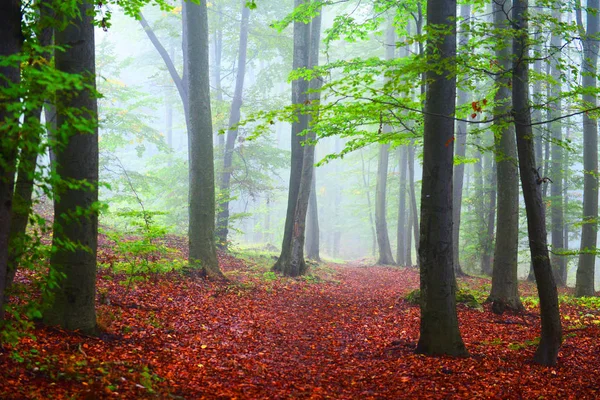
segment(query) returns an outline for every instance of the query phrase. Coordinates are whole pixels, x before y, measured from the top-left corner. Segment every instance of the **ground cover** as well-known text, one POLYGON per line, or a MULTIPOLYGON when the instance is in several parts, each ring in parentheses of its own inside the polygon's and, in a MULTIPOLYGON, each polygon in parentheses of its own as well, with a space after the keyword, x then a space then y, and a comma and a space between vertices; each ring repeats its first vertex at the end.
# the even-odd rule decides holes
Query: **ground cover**
MULTIPOLYGON (((270 256, 257 254, 241 258, 220 254, 221 264, 230 281, 217 283, 189 277, 182 270, 138 275, 136 280, 110 267, 109 251, 101 251, 98 297, 98 317, 103 333, 97 338, 40 326, 16 345, 0 347, 0 399, 125 398, 192 399, 323 398, 347 399, 450 398, 558 398, 588 399, 598 398, 600 378, 600 315, 595 301, 579 302, 563 293, 561 308, 565 337, 557 368, 544 368, 531 363, 540 324, 535 297, 527 297, 525 314, 496 316, 488 308, 459 304, 461 332, 471 356, 467 358, 427 357, 412 353, 418 339, 419 307, 404 297, 418 287, 418 269, 327 264, 313 269, 313 275, 302 279, 284 279, 268 271, 270 256)), ((459 285, 482 301, 490 280, 466 277, 459 285)), ((525 294, 534 294, 533 286, 524 285, 525 294)), ((20 282, 26 284, 31 277, 20 275, 20 282)), ((182 248, 174 238, 169 245, 182 248)))

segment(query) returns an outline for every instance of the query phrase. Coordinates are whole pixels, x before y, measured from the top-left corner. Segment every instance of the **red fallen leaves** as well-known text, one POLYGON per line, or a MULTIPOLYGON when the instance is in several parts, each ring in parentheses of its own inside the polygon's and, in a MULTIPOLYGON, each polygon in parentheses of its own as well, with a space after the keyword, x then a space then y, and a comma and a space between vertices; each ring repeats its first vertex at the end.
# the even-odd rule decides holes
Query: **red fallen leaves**
MULTIPOLYGON (((527 343, 539 334, 537 310, 529 310, 523 317, 512 315, 496 316, 487 309, 482 312, 459 306, 461 332, 472 357, 456 359, 443 357, 433 358, 413 354, 419 331, 419 308, 402 300, 402 296, 418 286, 418 270, 376 267, 331 267, 336 274, 333 280, 316 284, 293 279, 263 280, 240 260, 221 256, 222 265, 232 279, 230 284, 206 282, 171 273, 152 281, 140 283, 128 293, 117 281, 123 277, 102 275, 99 284, 111 299, 111 305, 99 305, 99 319, 105 322, 107 333, 97 339, 49 328, 40 328, 35 331, 38 340, 23 339, 17 347, 1 349, 2 379, 0 383, 0 399, 44 398, 125 399, 142 398, 233 399, 280 398, 393 399, 404 398, 597 398, 600 369, 597 312, 562 306, 566 327, 577 319, 578 329, 566 337, 556 368, 544 368, 529 362, 536 347, 527 343), (13 353, 24 355, 25 360, 19 363, 13 353)), ((467 284, 478 286, 485 280, 469 279, 467 284)))

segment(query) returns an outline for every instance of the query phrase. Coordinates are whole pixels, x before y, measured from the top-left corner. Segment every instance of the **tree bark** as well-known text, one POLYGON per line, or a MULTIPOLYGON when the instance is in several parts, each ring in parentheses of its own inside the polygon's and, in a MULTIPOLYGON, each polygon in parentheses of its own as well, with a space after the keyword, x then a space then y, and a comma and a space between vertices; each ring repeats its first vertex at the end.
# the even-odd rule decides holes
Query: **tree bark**
MULTIPOLYGON (((304 144, 304 148, 302 172, 292 238, 292 258, 291 256, 292 277, 297 270, 300 275, 306 272, 307 268, 304 257, 304 253, 306 218, 308 209, 310 193, 312 188, 312 182, 314 174, 314 161, 315 143, 316 133, 310 126, 318 121, 318 110, 320 97, 318 93, 321 88, 321 80, 316 78, 310 81, 309 87, 313 92, 309 94, 308 99, 310 104, 315 108, 309 118, 308 131, 306 135, 307 143, 304 144)), ((321 25, 321 10, 319 10, 317 15, 313 18, 310 24, 309 53, 308 67, 314 69, 318 64, 319 49, 321 25)))
MULTIPOLYGON (((421 201, 421 230, 419 250, 421 310, 420 335, 416 352, 431 355, 441 355, 464 356, 468 354, 460 334, 456 309, 456 290, 452 236, 452 197, 454 120, 456 93, 456 76, 447 71, 428 70, 427 77, 428 86, 424 120, 423 171, 421 201)), ((438 27, 443 26, 447 33, 440 37, 429 38, 426 51, 429 62, 437 63, 454 59, 456 55, 456 0, 430 0, 427 5, 427 24, 438 27)))
MULTIPOLYGON (((564 251, 564 226, 562 189, 563 171, 563 150, 560 144, 563 138, 562 131, 562 122, 559 120, 550 123, 550 130, 552 139, 551 152, 551 170, 549 174, 552 180, 550 191, 551 197, 550 202, 552 234, 552 245, 551 262, 554 268, 555 280, 560 287, 566 285, 562 278, 566 270, 566 258, 559 253, 564 251)), ((553 54, 550 66, 552 76, 558 83, 550 85, 549 114, 551 120, 560 116, 561 103, 560 98, 561 87, 558 66, 558 58, 560 54, 561 39, 554 31, 551 36, 550 51, 553 54)), ((560 23, 560 12, 554 9, 553 16, 560 23)), ((557 2, 554 6, 558 6, 557 2)))
POLYGON ((375 213, 375 224, 377 241, 379 253, 377 264, 384 265, 390 265, 394 264, 388 232, 386 217, 386 205, 387 183, 389 152, 389 144, 380 144, 379 149, 376 190, 375 213))
MULTIPOLYGON (((0 130, 0 321, 4 320, 5 291, 8 272, 9 254, 9 242, 14 186, 14 176, 16 167, 17 149, 19 130, 18 122, 19 118, 10 107, 19 102, 19 93, 11 96, 7 96, 0 103, 0 130)), ((9 57, 20 53, 23 45, 23 36, 21 30, 21 2, 17 0, 8 0, 0 3, 0 51, 1 57, 9 57)), ((0 89, 0 93, 6 89, 15 93, 14 87, 20 83, 20 72, 19 63, 15 61, 12 63, 0 66, 0 89)))
MULTIPOLYGON (((27 110, 24 117, 23 132, 27 139, 21 149, 17 171, 17 177, 14 189, 12 213, 10 227, 8 271, 6 285, 7 289, 12 285, 20 259, 26 249, 26 230, 33 203, 32 198, 34 183, 34 177, 38 155, 41 151, 40 147, 42 128, 40 121, 45 88, 33 81, 30 91, 31 100, 26 100, 32 108, 27 110)), ((52 45, 53 31, 51 27, 39 25, 46 19, 52 17, 53 13, 44 3, 40 3, 40 18, 37 23, 39 45, 43 47, 52 45)), ((49 63, 53 55, 47 52, 42 55, 49 63)))
POLYGON ((241 118, 241 110, 243 99, 243 90, 246 67, 248 38, 250 9, 245 5, 247 1, 241 0, 242 12, 239 41, 238 56, 238 66, 235 89, 230 111, 228 127, 223 160, 223 166, 219 183, 221 195, 224 196, 224 201, 219 204, 220 210, 217 217, 217 246, 223 249, 227 248, 228 235, 229 229, 229 203, 231 196, 231 180, 233 164, 233 156, 235 144, 238 134, 237 125, 241 118))
POLYGON ((201 276, 218 279, 224 278, 218 264, 215 242, 215 191, 212 126, 210 99, 210 85, 208 51, 208 28, 206 0, 200 0, 199 4, 184 1, 182 14, 188 37, 184 47, 186 63, 185 68, 188 74, 187 85, 185 89, 188 94, 189 108, 188 131, 189 155, 189 263, 191 268, 198 271, 201 276))
POLYGON ((528 5, 526 0, 514 0, 513 5, 513 23, 517 30, 513 43, 513 81, 512 88, 514 115, 520 174, 527 215, 529 241, 532 261, 539 294, 541 319, 541 338, 533 360, 541 365, 555 365, 562 340, 562 332, 558 302, 557 290, 548 253, 545 215, 539 176, 536 168, 528 92, 529 86, 527 57, 528 28, 527 14, 528 5))
POLYGON ((320 235, 318 213, 318 208, 316 190, 316 168, 313 168, 313 173, 312 186, 309 199, 308 215, 307 216, 306 254, 307 258, 315 261, 320 262, 320 235))
MULTIPOLYGON (((595 296, 595 269, 598 217, 598 132, 597 121, 590 117, 588 113, 583 113, 583 157, 584 181, 583 204, 583 222, 581 236, 580 252, 577 269, 575 294, 579 297, 584 296, 595 296)), ((582 33, 584 48, 582 79, 584 89, 588 89, 590 94, 583 95, 584 108, 592 108, 597 106, 597 97, 593 94, 597 86, 596 78, 597 70, 597 56, 599 47, 597 36, 600 31, 600 18, 597 12, 600 8, 599 0, 588 0, 587 27, 584 32, 581 11, 578 12, 578 24, 582 33)))
MULTIPOLYGON (((308 115, 300 109, 308 102, 308 81, 302 78, 292 81, 292 104, 297 107, 296 111, 297 119, 292 123, 291 138, 291 157, 290 176, 288 194, 288 203, 281 251, 280 255, 272 270, 291 276, 297 276, 305 273, 305 266, 297 265, 292 268, 291 262, 292 258, 292 239, 294 232, 296 216, 296 210, 300 189, 304 155, 304 149, 302 144, 308 125, 308 115)), ((293 28, 293 69, 306 68, 309 62, 310 30, 310 25, 299 21, 294 21, 293 28)), ((294 0, 294 7, 297 8, 308 0, 294 0)))
MULTIPOLYGON (((453 188, 453 249, 455 276, 461 276, 465 275, 461 267, 459 253, 461 215, 465 164, 461 162, 454 167, 453 188)), ((464 158, 466 154, 467 125, 466 121, 458 121, 456 127, 455 156, 459 158, 464 158)), ((469 20, 471 11, 470 4, 462 4, 460 7, 460 16, 463 21, 469 20)), ((468 103, 469 97, 466 91, 458 89, 458 93, 457 100, 460 107, 468 103)), ((459 33, 458 38, 460 44, 466 44, 469 39, 469 35, 468 30, 464 30, 459 33)))
POLYGON ((484 186, 487 192, 488 198, 488 204, 484 211, 485 211, 484 216, 486 220, 485 226, 486 228, 482 243, 482 250, 481 269, 484 274, 490 276, 492 275, 492 258, 494 247, 495 215, 496 215, 496 165, 492 154, 489 154, 484 157, 486 176, 484 186))
POLYGON ((97 329, 95 303, 98 220, 97 208, 98 196, 98 133, 97 98, 95 92, 95 51, 93 17, 89 14, 93 9, 93 3, 85 1, 78 5, 79 13, 63 31, 57 31, 55 35, 55 45, 65 47, 66 51, 56 51, 55 64, 59 71, 83 76, 91 88, 84 88, 74 93, 64 91, 56 93, 57 124, 59 131, 68 134, 66 141, 56 151, 56 170, 62 181, 55 187, 53 237, 53 247, 57 249, 51 255, 51 270, 64 276, 53 290, 53 297, 43 317, 46 324, 57 325, 69 330, 78 330, 85 333, 95 333, 97 329), (85 118, 87 125, 80 131, 73 129, 74 122, 71 115, 74 109, 83 110, 79 118, 85 118), (79 182, 75 188, 71 185, 71 181, 79 182))
MULTIPOLYGON (((487 300, 492 302, 492 311, 501 314, 506 310, 519 311, 523 309, 518 290, 518 244, 519 222, 519 181, 517 161, 516 139, 514 129, 509 122, 504 118, 494 122, 493 128, 497 168, 497 180, 498 206, 496 214, 497 228, 492 274, 492 282, 491 293, 487 300)), ((511 57, 508 31, 510 27, 508 19, 511 4, 508 0, 500 3, 492 1, 495 29, 506 34, 502 35, 504 42, 496 51, 496 57, 502 72, 496 79, 497 91, 495 97, 494 115, 507 115, 512 107, 511 90, 509 85, 510 79, 511 57)))
POLYGON ((419 213, 417 206, 415 184, 414 162, 415 160, 415 149, 414 142, 408 145, 407 151, 408 155, 408 180, 409 184, 410 206, 410 214, 412 218, 411 224, 413 229, 413 234, 415 246, 417 253, 419 252, 419 242, 420 238, 419 231, 419 221, 418 217, 419 213))
POLYGON ((406 230, 407 211, 406 204, 406 186, 407 164, 407 149, 405 145, 397 149, 397 154, 399 165, 399 195, 398 212, 397 235, 397 242, 396 261, 399 266, 406 266, 406 236, 405 238, 406 230))

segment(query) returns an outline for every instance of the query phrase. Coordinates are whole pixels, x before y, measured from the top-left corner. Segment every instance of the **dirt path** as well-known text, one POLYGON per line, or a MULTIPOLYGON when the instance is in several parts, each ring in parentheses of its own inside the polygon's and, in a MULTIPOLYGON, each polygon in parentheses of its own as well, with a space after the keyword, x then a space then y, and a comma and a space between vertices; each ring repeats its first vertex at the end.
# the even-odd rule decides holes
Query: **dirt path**
POLYGON ((235 260, 225 266, 235 283, 217 284, 191 280, 177 274, 166 275, 157 280, 139 283, 135 289, 127 293, 117 277, 102 277, 100 287, 111 300, 111 304, 99 306, 99 318, 110 334, 102 339, 87 338, 54 330, 40 329, 36 331, 37 341, 23 341, 14 351, 29 355, 31 361, 18 363, 4 352, 0 357, 6 368, 4 383, 0 383, 0 398, 97 398, 274 399, 287 398, 378 399, 466 398, 596 398, 600 373, 597 356, 600 352, 598 325, 592 324, 566 340, 558 368, 541 368, 528 362, 534 348, 524 341, 535 339, 537 322, 534 316, 522 324, 513 319, 459 307, 462 333, 472 357, 463 359, 425 357, 412 353, 418 337, 419 308, 400 299, 409 291, 418 287, 418 270, 358 266, 335 267, 332 281, 314 283, 303 280, 252 278, 248 267, 235 260))

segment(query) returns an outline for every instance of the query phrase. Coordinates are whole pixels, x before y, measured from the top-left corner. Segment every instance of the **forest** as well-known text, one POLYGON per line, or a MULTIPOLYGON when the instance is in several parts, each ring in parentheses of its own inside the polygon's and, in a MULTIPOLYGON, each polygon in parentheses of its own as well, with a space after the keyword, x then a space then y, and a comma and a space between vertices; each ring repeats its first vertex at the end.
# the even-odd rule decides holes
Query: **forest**
POLYGON ((0 5, 0 371, 0 399, 420 399, 424 398, 593 399, 600 397, 600 276, 596 273, 598 214, 598 51, 600 47, 600 0, 461 0, 1 0, 0 5))

